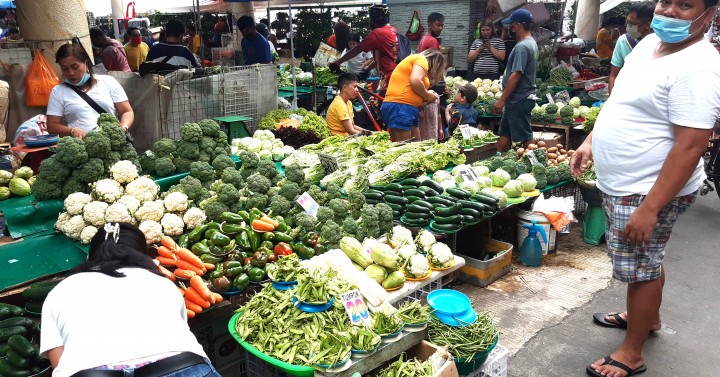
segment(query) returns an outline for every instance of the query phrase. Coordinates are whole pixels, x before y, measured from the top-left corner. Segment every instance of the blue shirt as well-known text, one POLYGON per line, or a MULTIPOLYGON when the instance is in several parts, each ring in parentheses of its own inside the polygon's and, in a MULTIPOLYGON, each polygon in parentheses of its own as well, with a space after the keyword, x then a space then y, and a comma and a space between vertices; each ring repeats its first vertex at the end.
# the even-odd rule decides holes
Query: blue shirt
POLYGON ((258 34, 252 39, 244 38, 241 41, 241 46, 244 59, 244 65, 248 65, 268 63, 272 61, 269 45, 267 41, 262 35, 258 34))
POLYGON ((151 62, 163 62, 166 57, 170 56, 170 59, 165 63, 181 67, 186 67, 190 66, 195 67, 199 67, 197 60, 190 50, 185 46, 179 44, 160 42, 151 47, 146 58, 146 61, 151 62))
MULTIPOLYGON (((460 104, 454 103, 452 108, 459 112, 451 117, 450 128, 452 131, 456 127, 461 124, 467 124, 474 127, 477 125, 477 118, 478 114, 475 108, 470 104, 460 104)), ((452 115, 452 109, 451 112, 452 115)))
POLYGON ((530 38, 526 38, 518 42, 512 50, 509 56, 502 83, 503 88, 506 88, 510 75, 514 72, 520 72, 522 75, 515 89, 507 99, 507 103, 514 104, 526 99, 536 91, 535 84, 537 70, 538 56, 538 48, 534 39, 530 38))

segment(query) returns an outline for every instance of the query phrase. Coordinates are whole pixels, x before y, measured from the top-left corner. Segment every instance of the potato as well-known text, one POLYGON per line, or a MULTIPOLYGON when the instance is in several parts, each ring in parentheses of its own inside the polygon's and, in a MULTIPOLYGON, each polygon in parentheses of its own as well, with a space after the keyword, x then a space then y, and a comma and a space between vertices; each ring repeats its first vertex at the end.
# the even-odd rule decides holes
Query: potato
POLYGON ((574 154, 575 150, 571 150, 573 149, 569 150, 568 149, 567 154, 568 156, 572 156, 574 154))
POLYGON ((554 160, 559 156, 555 153, 547 153, 547 156, 548 160, 554 160))
POLYGON ((552 147, 547 149, 548 153, 556 153, 558 152, 558 148, 556 147, 552 147))
POLYGON ((542 146, 544 147, 540 147, 537 149, 542 150, 546 150, 546 147, 542 146))
POLYGON ((557 144, 556 147, 559 149, 557 150, 562 149, 565 147, 561 144, 557 144))
POLYGON ((535 144, 529 144, 527 148, 529 150, 534 150, 538 148, 539 147, 535 144))
POLYGON ((559 155, 557 158, 557 162, 560 163, 564 162, 566 160, 566 156, 564 155, 559 155))
POLYGON ((523 148, 518 148, 516 152, 517 152, 518 155, 524 155, 525 151, 525 149, 523 148))
POLYGON ((565 155, 567 154, 567 151, 564 149, 560 149, 559 152, 560 154, 565 155))
POLYGON ((541 140, 537 142, 537 145, 540 147, 545 147, 546 145, 545 141, 541 140))

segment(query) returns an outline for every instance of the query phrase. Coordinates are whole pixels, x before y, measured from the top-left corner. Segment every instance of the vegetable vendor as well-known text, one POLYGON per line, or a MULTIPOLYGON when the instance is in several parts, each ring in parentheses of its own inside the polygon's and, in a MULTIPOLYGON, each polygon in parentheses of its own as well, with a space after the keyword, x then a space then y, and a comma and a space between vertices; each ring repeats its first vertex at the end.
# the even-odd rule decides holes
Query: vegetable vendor
POLYGON ((125 373, 158 376, 164 375, 219 376, 188 326, 185 303, 176 286, 162 275, 147 253, 145 236, 139 229, 128 223, 109 223, 101 227, 92 239, 87 262, 70 271, 70 276, 58 284, 48 295, 43 305, 40 341, 40 356, 50 359, 54 376, 121 376, 125 373))
POLYGON ((424 102, 431 103, 438 100, 438 95, 433 91, 428 89, 434 83, 442 80, 446 62, 444 57, 440 51, 433 49, 429 49, 417 54, 413 54, 404 59, 397 67, 391 76, 387 92, 381 110, 389 132, 393 141, 409 140, 413 136, 416 140, 420 140, 419 123, 419 108, 424 102))
POLYGON ((334 98, 327 111, 326 122, 331 134, 344 136, 360 134, 369 132, 354 124, 354 111, 351 99, 356 98, 358 77, 352 73, 343 73, 338 78, 337 84, 339 89, 338 95, 334 98))
MULTIPOLYGON (((705 178, 703 156, 720 110, 720 56, 704 35, 716 12, 717 0, 664 0, 657 3, 651 25, 655 33, 643 38, 628 56, 615 84, 614 92, 605 103, 596 121, 593 131, 572 156, 571 166, 574 176, 582 174, 592 157, 597 177, 597 186, 603 193, 603 207, 607 220, 607 244, 613 267, 613 277, 627 284, 627 312, 597 313, 592 318, 601 326, 626 329, 624 341, 615 351, 589 365, 586 369, 589 375, 621 377, 638 374, 647 370, 643 349, 650 332, 661 330, 660 310, 666 273, 663 263, 666 246, 678 217, 689 208, 696 198, 705 178)), ((688 244, 683 251, 691 250, 688 244)))
POLYGON ((126 133, 134 122, 134 113, 125 92, 115 78, 105 75, 94 75, 92 68, 92 62, 82 45, 78 43, 62 45, 56 53, 56 62, 60 67, 65 78, 64 82, 54 87, 50 95, 46 114, 49 133, 80 138, 84 138, 86 133, 98 127, 98 119, 101 114, 107 113, 119 119, 120 125, 126 133))

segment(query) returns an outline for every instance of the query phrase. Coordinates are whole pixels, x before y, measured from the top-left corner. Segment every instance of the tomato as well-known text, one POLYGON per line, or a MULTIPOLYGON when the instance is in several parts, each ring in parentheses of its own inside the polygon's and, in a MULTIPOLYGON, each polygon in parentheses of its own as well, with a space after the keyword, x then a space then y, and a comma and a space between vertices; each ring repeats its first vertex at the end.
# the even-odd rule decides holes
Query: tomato
POLYGON ((292 248, 288 243, 284 242, 279 242, 274 248, 274 254, 278 256, 285 256, 289 255, 293 253, 292 248))

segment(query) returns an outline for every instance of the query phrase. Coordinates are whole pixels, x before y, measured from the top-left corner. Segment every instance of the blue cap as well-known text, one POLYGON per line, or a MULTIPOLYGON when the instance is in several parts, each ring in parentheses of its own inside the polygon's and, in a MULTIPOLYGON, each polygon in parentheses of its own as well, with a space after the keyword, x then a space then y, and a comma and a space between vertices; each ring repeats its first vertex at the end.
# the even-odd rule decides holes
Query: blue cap
POLYGON ((526 9, 523 8, 513 11, 509 18, 502 20, 502 24, 506 25, 514 22, 518 23, 529 24, 533 22, 533 17, 530 11, 526 9))

